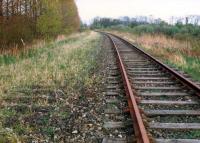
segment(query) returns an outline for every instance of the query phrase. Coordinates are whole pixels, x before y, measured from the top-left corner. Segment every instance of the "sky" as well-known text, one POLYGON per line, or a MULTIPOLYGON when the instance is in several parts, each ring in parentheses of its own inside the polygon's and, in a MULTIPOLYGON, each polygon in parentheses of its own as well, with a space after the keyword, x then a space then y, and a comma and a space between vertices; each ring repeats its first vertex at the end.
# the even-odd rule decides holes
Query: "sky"
POLYGON ((79 14, 83 22, 88 22, 92 20, 93 18, 98 16, 101 17, 106 17, 117 18, 121 16, 127 16, 131 17, 138 16, 148 16, 152 15, 156 18, 160 18, 164 20, 169 20, 169 17, 174 16, 198 15, 200 15, 200 0, 76 0, 77 5, 79 10, 79 14))

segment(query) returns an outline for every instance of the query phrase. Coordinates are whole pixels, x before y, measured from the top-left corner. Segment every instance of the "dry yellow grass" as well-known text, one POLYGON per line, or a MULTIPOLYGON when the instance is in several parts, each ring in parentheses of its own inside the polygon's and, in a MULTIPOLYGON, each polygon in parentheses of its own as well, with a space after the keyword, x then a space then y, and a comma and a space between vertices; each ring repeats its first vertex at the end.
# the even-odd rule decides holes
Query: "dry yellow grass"
POLYGON ((187 40, 189 41, 177 40, 178 39, 168 37, 164 35, 158 34, 151 35, 149 34, 137 35, 132 33, 119 31, 109 31, 120 36, 128 40, 133 43, 137 44, 138 45, 152 55, 161 60, 168 63, 175 65, 183 70, 195 78, 195 79, 200 80, 200 52, 200 48, 199 50, 200 45, 198 41, 196 40, 187 40))
POLYGON ((191 55, 192 53, 193 48, 191 44, 187 41, 180 41, 173 38, 169 38, 164 35, 158 34, 154 35, 146 34, 138 36, 127 32, 123 32, 113 31, 112 32, 118 35, 120 35, 126 39, 134 43, 136 43, 140 45, 146 49, 151 50, 158 50, 159 54, 161 52, 162 54, 162 49, 166 54, 166 49, 170 51, 180 52, 182 53, 191 55))

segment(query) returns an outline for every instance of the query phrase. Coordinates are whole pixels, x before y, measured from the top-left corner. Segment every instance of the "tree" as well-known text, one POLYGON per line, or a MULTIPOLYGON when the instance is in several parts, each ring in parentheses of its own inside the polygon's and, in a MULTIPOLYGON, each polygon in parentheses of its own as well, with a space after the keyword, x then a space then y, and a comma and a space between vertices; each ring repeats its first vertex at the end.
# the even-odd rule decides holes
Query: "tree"
POLYGON ((64 29, 65 33, 71 33, 71 32, 79 30, 80 26, 80 19, 79 17, 77 8, 75 3, 74 0, 60 0, 60 4, 62 16, 63 26, 62 28, 64 29))
POLYGON ((3 15, 3 0, 0 0, 0 17, 4 16, 3 15))
POLYGON ((58 34, 61 30, 62 23, 61 22, 62 18, 60 14, 59 5, 58 1, 46 0, 44 0, 42 5, 46 5, 45 6, 44 10, 45 9, 42 14, 38 19, 37 24, 37 32, 39 32, 41 34, 49 37, 49 36, 53 35, 53 36, 58 34))
POLYGON ((68 34, 75 31, 79 30, 80 25, 80 21, 76 5, 74 0, 21 0, 0 0, 0 45, 9 45, 14 43, 17 44, 21 43, 21 39, 26 42, 30 41, 34 38, 37 38, 43 36, 52 37, 50 36, 55 36, 60 33, 65 33, 64 32, 68 34))

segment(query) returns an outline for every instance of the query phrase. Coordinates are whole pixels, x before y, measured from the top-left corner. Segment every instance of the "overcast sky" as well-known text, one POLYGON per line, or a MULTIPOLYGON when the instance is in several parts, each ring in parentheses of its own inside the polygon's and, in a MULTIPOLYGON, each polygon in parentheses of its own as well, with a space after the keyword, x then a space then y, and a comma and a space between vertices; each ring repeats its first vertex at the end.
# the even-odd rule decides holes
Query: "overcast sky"
POLYGON ((140 15, 147 16, 152 15, 163 19, 167 21, 170 16, 180 16, 191 15, 195 14, 196 15, 200 15, 200 0, 76 0, 78 7, 80 16, 83 21, 86 22, 90 21, 93 18, 97 16, 104 17, 112 17, 114 18, 122 16, 142 16, 140 15))

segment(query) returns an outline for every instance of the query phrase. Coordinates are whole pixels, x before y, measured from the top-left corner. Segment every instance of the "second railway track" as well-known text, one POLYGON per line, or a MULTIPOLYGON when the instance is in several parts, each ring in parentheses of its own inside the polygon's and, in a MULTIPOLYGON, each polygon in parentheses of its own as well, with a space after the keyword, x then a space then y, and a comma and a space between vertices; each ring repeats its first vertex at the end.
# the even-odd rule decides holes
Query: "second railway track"
MULTIPOLYGON (((107 93, 111 96, 118 96, 119 89, 118 84, 122 83, 124 89, 119 91, 125 93, 123 98, 121 98, 123 101, 117 101, 123 103, 126 99, 127 103, 123 104, 123 108, 128 105, 127 109, 123 111, 129 114, 131 121, 131 125, 125 127, 126 134, 128 132, 129 136, 127 140, 104 139, 103 143, 121 142, 119 143, 128 142, 147 143, 151 142, 162 143, 200 143, 200 88, 196 85, 175 71, 144 52, 125 40, 117 36, 107 33, 102 33, 109 37, 113 47, 113 52, 116 59, 116 63, 110 65, 111 74, 110 79, 110 85, 107 93), (128 128, 135 129, 132 131, 128 128)), ((108 122, 107 121, 106 126, 114 126, 118 126, 108 122)), ((128 118, 123 118, 123 120, 128 120, 128 118)), ((118 128, 122 128, 120 124, 118 128)))

